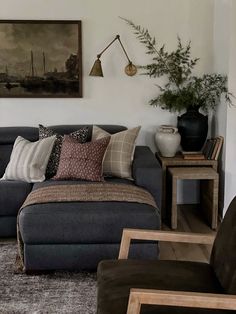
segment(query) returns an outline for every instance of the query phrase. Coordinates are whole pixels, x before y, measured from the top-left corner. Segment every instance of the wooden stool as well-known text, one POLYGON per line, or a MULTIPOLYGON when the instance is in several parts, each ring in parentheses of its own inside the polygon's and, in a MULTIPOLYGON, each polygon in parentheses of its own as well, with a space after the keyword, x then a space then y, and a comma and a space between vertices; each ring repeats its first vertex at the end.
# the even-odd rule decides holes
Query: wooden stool
POLYGON ((219 176, 217 172, 213 168, 207 167, 169 167, 168 170, 169 179, 172 181, 168 185, 171 189, 167 195, 172 200, 168 202, 168 212, 170 213, 171 223, 171 228, 176 230, 177 226, 177 179, 188 180, 201 180, 200 183, 201 190, 200 191, 200 201, 203 212, 212 229, 217 229, 218 211, 218 196, 219 176))

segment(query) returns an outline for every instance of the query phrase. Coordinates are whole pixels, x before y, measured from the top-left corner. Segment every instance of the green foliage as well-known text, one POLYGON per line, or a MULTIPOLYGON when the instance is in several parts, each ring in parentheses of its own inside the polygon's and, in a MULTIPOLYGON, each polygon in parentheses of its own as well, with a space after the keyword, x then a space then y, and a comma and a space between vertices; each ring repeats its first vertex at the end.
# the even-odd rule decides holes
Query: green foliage
POLYGON ((143 74, 155 78, 165 75, 168 81, 163 87, 158 85, 159 91, 158 96, 150 100, 149 104, 153 106, 159 106, 163 109, 171 111, 180 111, 194 106, 200 108, 204 111, 214 110, 220 101, 221 95, 224 95, 225 99, 228 104, 232 105, 231 97, 235 97, 228 91, 227 84, 227 76, 219 74, 205 74, 201 77, 193 76, 192 71, 200 59, 198 58, 191 59, 191 41, 185 47, 178 36, 177 39, 178 41, 176 50, 169 53, 166 49, 164 45, 159 48, 157 46, 156 39, 150 35, 148 30, 138 25, 135 25, 132 21, 122 18, 124 20, 131 26, 135 34, 140 42, 145 45, 147 54, 152 56, 152 63, 139 67, 143 70, 143 74))

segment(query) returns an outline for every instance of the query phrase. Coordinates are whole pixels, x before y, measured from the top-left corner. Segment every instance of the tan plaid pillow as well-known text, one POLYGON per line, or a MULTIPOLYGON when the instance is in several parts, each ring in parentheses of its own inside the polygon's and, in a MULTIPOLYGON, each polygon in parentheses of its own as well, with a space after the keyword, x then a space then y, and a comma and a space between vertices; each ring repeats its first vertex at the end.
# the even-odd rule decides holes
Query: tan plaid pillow
POLYGON ((141 128, 140 126, 132 129, 127 130, 111 135, 107 132, 97 126, 93 126, 92 141, 94 141, 108 136, 109 134, 111 137, 104 157, 103 164, 103 174, 106 176, 114 176, 128 179, 132 179, 132 175, 131 168, 135 144, 136 139, 141 128))

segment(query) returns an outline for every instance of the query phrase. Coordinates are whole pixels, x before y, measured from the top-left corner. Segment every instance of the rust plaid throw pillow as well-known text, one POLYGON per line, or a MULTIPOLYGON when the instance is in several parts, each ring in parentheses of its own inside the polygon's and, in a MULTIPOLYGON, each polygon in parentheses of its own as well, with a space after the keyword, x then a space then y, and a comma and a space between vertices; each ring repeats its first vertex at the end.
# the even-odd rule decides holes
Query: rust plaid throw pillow
POLYGON ((103 158, 109 142, 111 137, 106 137, 96 141, 92 142, 88 142, 83 144, 79 143, 68 135, 65 135, 62 143, 61 154, 58 168, 56 176, 52 178, 55 180, 78 179, 92 181, 103 181, 102 170, 102 164, 103 158))
POLYGON ((100 139, 110 135, 111 137, 107 150, 104 157, 103 166, 103 174, 106 176, 114 176, 128 179, 132 179, 132 173, 131 169, 136 139, 141 128, 140 126, 111 135, 107 132, 97 126, 93 126, 92 141, 100 139))

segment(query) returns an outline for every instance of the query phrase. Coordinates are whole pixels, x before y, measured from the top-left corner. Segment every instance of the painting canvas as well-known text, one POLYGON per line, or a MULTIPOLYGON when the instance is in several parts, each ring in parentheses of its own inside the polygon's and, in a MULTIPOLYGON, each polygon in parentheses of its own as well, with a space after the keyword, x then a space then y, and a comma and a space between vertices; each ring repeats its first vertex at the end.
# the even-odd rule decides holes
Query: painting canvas
POLYGON ((0 97, 82 97, 82 58, 81 35, 81 21, 0 21, 0 97))

